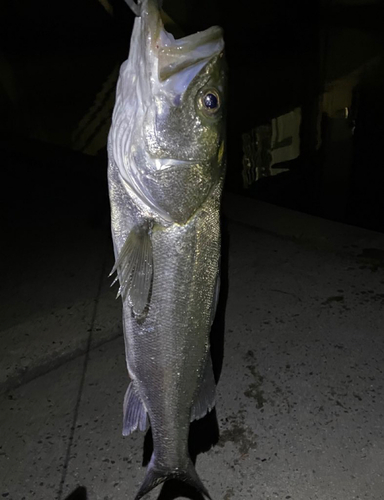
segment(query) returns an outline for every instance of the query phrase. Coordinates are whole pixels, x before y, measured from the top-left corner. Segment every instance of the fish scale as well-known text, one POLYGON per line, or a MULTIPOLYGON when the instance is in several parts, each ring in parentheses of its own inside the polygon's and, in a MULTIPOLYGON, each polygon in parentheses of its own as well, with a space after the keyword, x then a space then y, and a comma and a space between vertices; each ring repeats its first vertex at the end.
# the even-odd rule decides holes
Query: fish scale
POLYGON ((209 336, 218 297, 220 250, 220 201, 225 171, 224 157, 225 143, 225 92, 226 68, 223 53, 224 45, 220 28, 215 27, 177 41, 164 30, 157 0, 143 0, 134 9, 139 15, 135 20, 128 60, 122 65, 117 87, 116 100, 108 142, 108 177, 111 211, 112 235, 116 260, 113 270, 117 272, 123 306, 123 324, 127 367, 131 381, 124 399, 123 435, 127 435, 137 429, 145 430, 148 419, 151 426, 153 439, 153 452, 144 481, 135 499, 139 499, 156 486, 170 478, 176 477, 190 484, 208 498, 209 494, 200 480, 188 452, 189 421, 203 416, 214 407, 215 385, 210 354, 209 336))
POLYGON ((172 451, 182 448, 185 455, 190 417, 190 407, 196 394, 208 353, 210 321, 210 307, 213 299, 215 279, 218 267, 219 251, 217 235, 220 223, 214 215, 202 217, 199 213, 190 224, 182 228, 171 228, 171 238, 165 230, 153 238, 155 274, 151 301, 157 306, 151 308, 144 323, 139 327, 128 311, 124 315, 130 337, 129 343, 135 347, 129 354, 130 366, 143 389, 141 393, 149 414, 153 433, 155 455, 165 455, 162 451, 162 436, 168 437, 167 463, 161 464, 172 467, 180 461, 180 454, 174 457, 172 451), (175 247, 179 230, 187 240, 187 247, 181 259, 175 247), (143 351, 155 360, 149 367, 141 364, 143 351), (152 335, 142 335, 147 323, 151 325, 152 335), (211 235, 211 243, 206 241, 208 228, 211 235), (207 276, 202 275, 208 269, 213 269, 207 276), (152 384, 155 379, 159 384, 152 384), (202 224, 200 218, 205 219, 202 224))

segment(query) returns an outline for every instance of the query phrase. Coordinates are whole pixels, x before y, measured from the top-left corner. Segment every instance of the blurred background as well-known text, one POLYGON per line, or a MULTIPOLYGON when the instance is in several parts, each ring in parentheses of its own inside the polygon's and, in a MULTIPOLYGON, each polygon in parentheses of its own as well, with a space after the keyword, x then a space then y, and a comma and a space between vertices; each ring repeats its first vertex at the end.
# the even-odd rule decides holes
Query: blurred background
MULTIPOLYGON (((186 33, 204 29, 215 23, 224 27, 230 74, 228 128, 228 171, 226 189, 238 193, 311 214, 383 232, 384 218, 382 139, 384 135, 384 29, 384 15, 381 3, 373 0, 269 0, 226 2, 215 0, 164 0, 164 9, 178 26, 186 33)), ((6 181, 3 185, 2 214, 12 227, 21 201, 29 206, 28 215, 34 224, 49 207, 57 218, 57 201, 69 205, 64 217, 74 216, 70 208, 76 199, 86 197, 90 220, 98 224, 106 206, 106 140, 113 108, 116 82, 120 65, 128 54, 133 15, 123 0, 68 0, 59 4, 49 1, 6 0, 1 2, 0 101, 2 116, 0 123, 0 144, 6 181)))

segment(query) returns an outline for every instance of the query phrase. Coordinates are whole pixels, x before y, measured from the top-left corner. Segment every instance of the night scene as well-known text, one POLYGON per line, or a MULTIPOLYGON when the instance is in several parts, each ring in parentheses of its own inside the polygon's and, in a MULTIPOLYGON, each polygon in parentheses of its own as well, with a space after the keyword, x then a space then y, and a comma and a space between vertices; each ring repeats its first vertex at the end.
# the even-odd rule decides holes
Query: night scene
POLYGON ((3 176, 1 204, 0 373, 0 498, 16 500, 384 500, 384 10, 381 0, 264 0, 228 2, 217 0, 68 0, 64 2, 7 0, 0 4, 0 145, 3 176))

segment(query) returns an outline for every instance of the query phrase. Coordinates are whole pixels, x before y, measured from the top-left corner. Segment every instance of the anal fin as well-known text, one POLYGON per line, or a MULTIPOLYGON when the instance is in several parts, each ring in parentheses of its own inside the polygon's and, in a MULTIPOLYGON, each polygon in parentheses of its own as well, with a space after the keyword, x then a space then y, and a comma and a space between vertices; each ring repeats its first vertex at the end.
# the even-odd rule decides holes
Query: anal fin
POLYGON ((142 431, 146 431, 147 421, 147 415, 146 410, 136 389, 133 380, 129 385, 125 395, 124 401, 123 416, 123 436, 126 436, 134 432, 137 428, 142 431))
POLYGON ((215 382, 211 358, 210 353, 208 353, 207 359, 203 376, 200 387, 200 391, 192 408, 191 413, 191 422, 196 419, 200 419, 204 417, 208 412, 212 410, 215 405, 216 384, 215 382))

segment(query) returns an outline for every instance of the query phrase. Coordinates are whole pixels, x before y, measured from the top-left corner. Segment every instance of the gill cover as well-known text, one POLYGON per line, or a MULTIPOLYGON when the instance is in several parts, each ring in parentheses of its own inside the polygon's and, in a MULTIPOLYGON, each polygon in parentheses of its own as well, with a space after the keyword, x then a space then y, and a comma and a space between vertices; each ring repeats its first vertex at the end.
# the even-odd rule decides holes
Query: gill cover
POLYGON ((213 74, 218 82, 222 80, 222 54, 224 47, 221 28, 215 27, 178 39, 165 30, 159 8, 159 2, 155 0, 143 0, 138 4, 125 0, 138 15, 135 19, 128 60, 122 65, 117 86, 116 98, 109 138, 109 149, 127 189, 131 191, 151 213, 169 222, 185 222, 206 198, 219 175, 211 172, 212 162, 217 163, 223 140, 219 127, 219 120, 213 121, 221 107, 223 88, 210 88, 209 80, 213 74), (205 87, 202 95, 196 86, 205 87))

